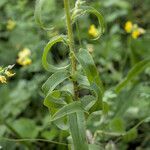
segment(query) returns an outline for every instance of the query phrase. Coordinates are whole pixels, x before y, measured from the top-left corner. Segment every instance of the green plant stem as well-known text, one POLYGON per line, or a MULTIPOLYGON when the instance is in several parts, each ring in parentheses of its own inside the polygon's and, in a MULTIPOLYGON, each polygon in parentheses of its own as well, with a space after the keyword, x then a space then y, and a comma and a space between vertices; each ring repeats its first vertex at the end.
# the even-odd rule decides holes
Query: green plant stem
MULTIPOLYGON (((69 115, 68 116, 69 122, 71 135, 73 142, 73 150, 80 150, 80 149, 84 150, 88 150, 88 144, 86 138, 86 134, 84 122, 85 122, 84 112, 75 112, 77 113, 73 113, 69 115)), ((72 69, 71 72, 73 78, 76 72, 76 61, 74 53, 75 53, 75 46, 73 34, 71 18, 70 13, 70 9, 69 0, 64 0, 64 5, 66 16, 67 29, 69 42, 70 56, 72 69)), ((73 80, 74 92, 74 99, 77 100, 78 100, 78 89, 77 82, 73 80)))
MULTIPOLYGON (((70 9, 69 0, 64 0, 64 5, 66 16, 67 29, 69 42, 70 55, 71 65, 72 67, 71 71, 72 69, 71 73, 72 77, 74 77, 76 70, 76 60, 74 54, 75 50, 75 46, 73 34, 72 25, 70 13, 70 9)), ((75 99, 76 101, 78 98, 78 89, 77 82, 73 80, 74 91, 75 99)))
MULTIPOLYGON (((30 142, 34 142, 32 143, 37 142, 49 143, 61 145, 61 149, 63 145, 65 147, 66 147, 69 145, 67 144, 55 141, 52 141, 44 139, 29 139, 25 138, 27 139, 24 139, 20 138, 22 139, 17 139, 7 138, 3 137, 5 138, 0 138, 0 140, 8 141, 17 142, 26 142, 24 141, 30 142)), ((29 150, 31 150, 30 148, 29 150)))
POLYGON ((127 44, 129 51, 129 55, 131 63, 131 67, 132 67, 137 63, 137 59, 134 51, 132 47, 132 37, 131 36, 127 38, 127 44))

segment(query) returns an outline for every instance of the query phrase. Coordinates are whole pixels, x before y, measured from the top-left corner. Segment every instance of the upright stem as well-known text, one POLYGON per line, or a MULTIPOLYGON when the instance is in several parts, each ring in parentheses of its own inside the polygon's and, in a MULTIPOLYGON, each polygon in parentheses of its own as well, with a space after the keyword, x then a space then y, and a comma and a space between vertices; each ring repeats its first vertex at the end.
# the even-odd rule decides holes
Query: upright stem
MULTIPOLYGON (((64 0, 64 5, 66 16, 67 29, 69 42, 70 56, 72 69, 71 73, 73 77, 75 75, 76 67, 76 60, 74 54, 75 50, 75 46, 73 34, 72 25, 70 13, 70 9, 69 0, 64 0)), ((76 81, 73 81, 74 89, 75 100, 79 99, 78 98, 78 94, 77 83, 76 81)))
MULTIPOLYGON (((73 150, 88 150, 88 144, 86 139, 85 122, 84 112, 82 111, 74 113, 73 113, 69 115, 68 116, 70 128, 70 131, 73 143, 73 150)), ((64 0, 64 5, 66 16, 67 27, 69 42, 70 56, 72 69, 71 72, 72 76, 74 76, 76 71, 76 60, 74 54, 75 50, 75 46, 73 34, 71 18, 70 13, 70 9, 69 0, 64 0)), ((77 82, 73 80, 74 92, 75 101, 76 100, 78 100, 78 93, 77 82)))
POLYGON ((70 8, 69 1, 68 0, 64 0, 64 4, 66 16, 67 26, 68 33, 68 37, 70 41, 69 46, 71 51, 75 51, 75 46, 73 36, 72 26, 70 12, 70 8))

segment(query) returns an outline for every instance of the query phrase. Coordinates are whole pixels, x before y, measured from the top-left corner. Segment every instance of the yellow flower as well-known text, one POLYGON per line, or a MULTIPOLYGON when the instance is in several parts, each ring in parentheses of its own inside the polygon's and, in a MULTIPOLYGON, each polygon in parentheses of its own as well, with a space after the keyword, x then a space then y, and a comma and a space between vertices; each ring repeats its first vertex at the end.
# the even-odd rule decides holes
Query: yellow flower
POLYGON ((135 39, 137 39, 140 35, 141 34, 139 30, 137 29, 132 32, 132 37, 135 39))
POLYGON ((0 82, 3 83, 7 83, 7 80, 5 76, 1 75, 0 76, 0 82))
POLYGON ((97 28, 96 28, 94 24, 92 24, 89 29, 88 31, 89 35, 94 36, 92 37, 97 37, 99 33, 97 28))
POLYGON ((11 31, 15 28, 16 24, 16 22, 10 19, 7 21, 7 27, 6 25, 7 30, 11 31))
POLYGON ((11 77, 15 75, 16 74, 11 72, 7 70, 6 69, 5 73, 7 77, 11 77))
POLYGON ((24 58, 30 56, 31 54, 31 53, 30 49, 26 48, 23 49, 23 50, 19 52, 18 57, 24 58))
POLYGON ((143 28, 139 28, 139 27, 135 29, 134 29, 132 33, 132 38, 136 39, 141 35, 145 33, 145 30, 143 28))
POLYGON ((31 55, 31 53, 30 49, 26 48, 23 49, 23 50, 18 53, 18 56, 17 63, 23 66, 29 65, 33 62, 32 61, 29 56, 31 55))
POLYGON ((133 25, 131 21, 127 21, 125 24, 125 27, 124 28, 127 33, 131 33, 132 29, 133 29, 133 25))
POLYGON ((32 61, 31 59, 27 57, 27 59, 26 57, 22 63, 23 66, 29 65, 33 62, 32 61))
POLYGON ((135 39, 136 39, 141 35, 145 33, 145 30, 144 29, 139 27, 137 24, 133 24, 131 21, 128 21, 125 23, 125 27, 124 28, 127 33, 131 33, 132 38, 135 39))
POLYGON ((33 62, 32 61, 30 58, 26 57, 24 58, 19 58, 17 59, 17 63, 23 66, 29 65, 33 62))

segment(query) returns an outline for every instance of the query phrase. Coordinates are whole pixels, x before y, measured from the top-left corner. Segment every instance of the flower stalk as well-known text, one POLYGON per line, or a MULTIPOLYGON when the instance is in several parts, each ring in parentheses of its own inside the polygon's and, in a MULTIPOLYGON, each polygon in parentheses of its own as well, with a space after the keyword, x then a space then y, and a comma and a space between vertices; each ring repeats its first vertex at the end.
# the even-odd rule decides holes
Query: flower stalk
MULTIPOLYGON (((69 42, 70 55, 71 67, 72 65, 71 73, 72 78, 75 74, 76 70, 76 60, 74 55, 75 49, 75 44, 73 35, 72 24, 70 13, 70 9, 69 0, 64 0, 64 6, 65 10, 66 18, 67 29, 69 42)), ((77 82, 75 81, 73 81, 73 86, 74 90, 75 100, 79 99, 78 98, 78 93, 77 82)))

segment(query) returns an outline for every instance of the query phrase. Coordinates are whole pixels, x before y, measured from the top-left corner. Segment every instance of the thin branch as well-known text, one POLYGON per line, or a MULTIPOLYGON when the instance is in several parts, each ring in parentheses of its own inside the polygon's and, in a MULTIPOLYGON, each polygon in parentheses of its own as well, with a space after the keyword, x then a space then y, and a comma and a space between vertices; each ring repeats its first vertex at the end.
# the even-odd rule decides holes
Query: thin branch
POLYGON ((34 142, 38 141, 43 142, 51 143, 65 146, 68 146, 68 144, 62 143, 56 141, 52 141, 44 139, 26 139, 28 138, 23 139, 19 139, 5 138, 0 138, 0 140, 10 141, 15 142, 21 142, 25 141, 34 142))

